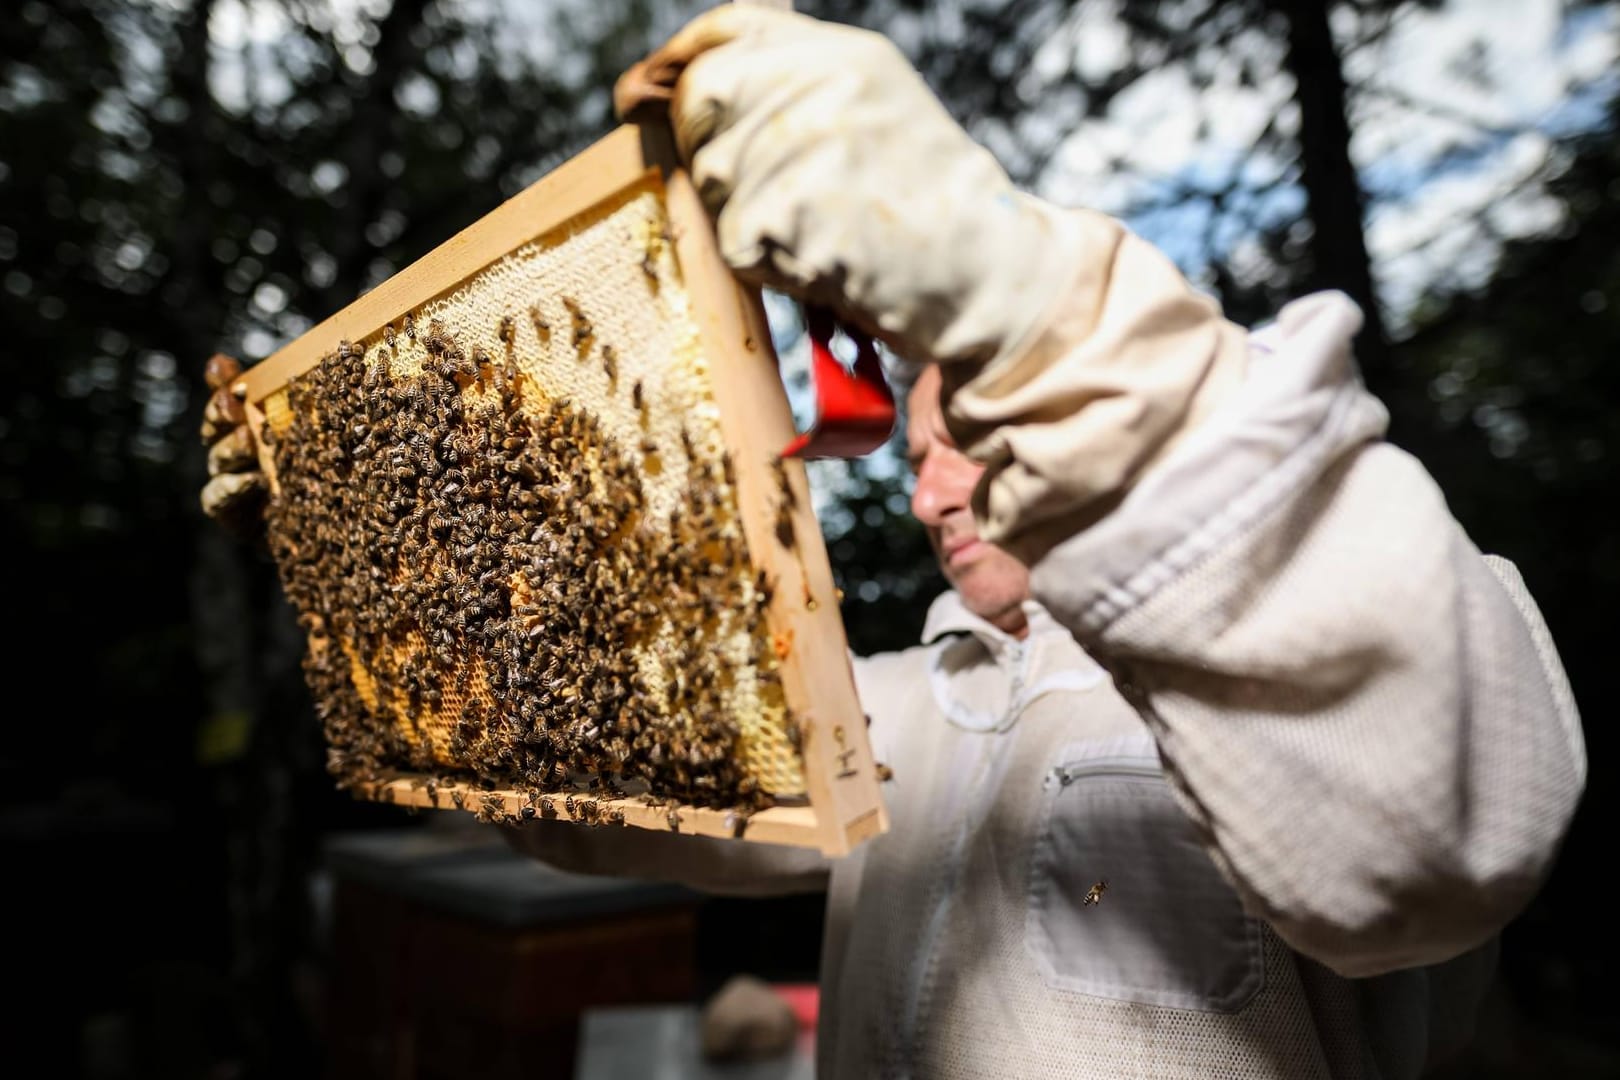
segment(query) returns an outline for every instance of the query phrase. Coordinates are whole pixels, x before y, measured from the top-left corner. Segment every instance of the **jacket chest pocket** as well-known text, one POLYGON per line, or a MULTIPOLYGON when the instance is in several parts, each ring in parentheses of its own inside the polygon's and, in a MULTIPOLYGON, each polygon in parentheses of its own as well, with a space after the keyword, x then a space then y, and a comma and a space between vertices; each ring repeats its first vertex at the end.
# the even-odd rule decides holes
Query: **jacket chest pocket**
POLYGON ((1154 754, 1119 754, 1117 744, 1066 746, 1044 778, 1043 804, 1031 858, 1025 942, 1045 982, 1054 989, 1128 1002, 1199 1011, 1230 1012, 1240 1009, 1264 984, 1261 925, 1244 914, 1237 896, 1199 842, 1194 827, 1177 806, 1154 754))

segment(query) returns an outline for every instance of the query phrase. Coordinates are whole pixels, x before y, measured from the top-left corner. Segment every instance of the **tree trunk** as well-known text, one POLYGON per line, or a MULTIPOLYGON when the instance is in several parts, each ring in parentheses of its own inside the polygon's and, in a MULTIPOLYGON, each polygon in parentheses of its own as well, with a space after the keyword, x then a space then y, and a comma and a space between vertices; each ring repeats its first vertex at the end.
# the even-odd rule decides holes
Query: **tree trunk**
POLYGON ((1314 233, 1311 245, 1313 264, 1307 283, 1313 289, 1334 288, 1344 291, 1361 306, 1367 321, 1356 343, 1357 356, 1369 389, 1383 399, 1391 382, 1388 341, 1378 300, 1364 233, 1364 196, 1349 152, 1350 132, 1346 112, 1346 88, 1339 56, 1329 22, 1331 4, 1323 0, 1268 0, 1271 7, 1287 21, 1286 66, 1296 83, 1296 99, 1300 108, 1300 147, 1303 185, 1314 233))

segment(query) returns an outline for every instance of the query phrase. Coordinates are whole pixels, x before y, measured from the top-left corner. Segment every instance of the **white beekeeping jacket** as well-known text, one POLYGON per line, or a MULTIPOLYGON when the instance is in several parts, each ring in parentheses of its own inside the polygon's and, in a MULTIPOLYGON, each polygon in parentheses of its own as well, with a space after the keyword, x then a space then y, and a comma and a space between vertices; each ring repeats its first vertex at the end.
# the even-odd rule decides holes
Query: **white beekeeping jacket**
MULTIPOLYGON (((1360 314, 1342 295, 1320 294, 1289 306, 1275 325, 1249 336, 1241 379, 1192 431, 1151 462, 1104 517, 1040 550, 1033 564, 1029 637, 1015 641, 969 614, 952 593, 935 602, 921 646, 856 662, 876 757, 892 766, 889 833, 832 863, 810 852, 630 830, 593 831, 543 821, 512 832, 518 846, 564 868, 669 879, 732 894, 828 888, 819 1060, 822 1077, 1410 1078, 1464 1040, 1493 963, 1495 935, 1533 896, 1555 856, 1585 781, 1584 750, 1572 697, 1546 628, 1511 564, 1479 555, 1419 463, 1381 439, 1386 413, 1361 387, 1349 357, 1360 314)), ((1059 437, 1018 446, 1026 476, 1061 475, 1067 450, 1059 437)), ((1017 518, 1018 483, 1003 486, 1001 508, 1017 518)))

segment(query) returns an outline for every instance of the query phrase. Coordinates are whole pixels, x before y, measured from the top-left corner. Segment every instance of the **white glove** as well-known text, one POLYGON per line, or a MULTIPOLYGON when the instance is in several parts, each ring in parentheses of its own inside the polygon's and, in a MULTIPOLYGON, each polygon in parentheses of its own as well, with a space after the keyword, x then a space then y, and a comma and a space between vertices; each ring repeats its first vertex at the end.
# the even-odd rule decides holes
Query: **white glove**
POLYGON ((915 360, 988 359, 1034 324, 1063 289, 1080 254, 1061 214, 1014 189, 1003 168, 953 121, 914 69, 888 40, 874 33, 769 9, 724 5, 698 17, 620 82, 615 98, 624 113, 685 70, 674 90, 671 120, 703 200, 715 216, 722 254, 741 277, 835 307, 915 360))
POLYGON ((614 96, 621 115, 667 101, 677 143, 715 220, 722 254, 739 276, 831 307, 911 360, 943 364, 947 427, 960 447, 988 467, 974 498, 983 534, 1032 561, 1051 544, 1095 519, 1241 372, 1245 335, 1193 292, 1167 259, 1104 214, 1062 209, 1017 191, 993 157, 956 124, 898 50, 880 35, 782 12, 726 4, 699 17, 621 79, 614 96))

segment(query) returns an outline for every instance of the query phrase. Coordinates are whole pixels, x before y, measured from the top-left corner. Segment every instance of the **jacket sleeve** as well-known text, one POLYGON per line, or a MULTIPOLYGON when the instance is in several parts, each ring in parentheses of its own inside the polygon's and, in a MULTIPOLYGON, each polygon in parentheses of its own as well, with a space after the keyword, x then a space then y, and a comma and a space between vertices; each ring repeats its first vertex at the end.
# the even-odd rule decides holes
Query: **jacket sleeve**
POLYGON ((759 897, 821 891, 826 889, 828 858, 811 849, 663 833, 637 828, 592 828, 563 822, 537 821, 503 829, 509 842, 520 851, 558 869, 578 873, 677 883, 705 892, 723 895, 759 897))
MULTIPOLYGON (((1030 560, 1034 595, 1102 661, 1151 729, 1179 800, 1248 907, 1296 948, 1350 977, 1445 960, 1489 939, 1530 900, 1552 862, 1585 782, 1584 747, 1570 689, 1544 623, 1512 565, 1477 552, 1419 462, 1383 440, 1386 410, 1361 387, 1349 348, 1361 314, 1345 296, 1328 292, 1285 307, 1276 325, 1249 337, 1242 376, 1196 424, 1134 454, 1149 464, 1127 477, 1088 477, 1091 437, 1029 388, 1084 383, 1084 348, 1034 358, 1042 371, 957 372, 947 378, 947 418, 965 449, 989 465, 975 498, 985 529, 1030 560), (1020 530, 1021 490, 1039 490, 1038 529, 1020 530), (1008 430, 992 437, 982 419, 999 411, 1008 430), (1067 506, 1054 505, 1053 491, 1084 492, 1067 506)), ((1082 322, 1106 326, 1111 303, 1142 307, 1153 290, 1182 295, 1188 287, 1166 262, 1123 289, 1097 288, 1082 322)), ((1111 397, 1115 412, 1130 415, 1128 378, 1111 397)), ((1161 348, 1206 347, 1185 334, 1161 340, 1161 348)), ((1128 422, 1103 433, 1116 441, 1137 437, 1128 422)))

